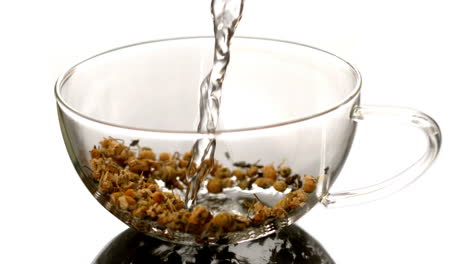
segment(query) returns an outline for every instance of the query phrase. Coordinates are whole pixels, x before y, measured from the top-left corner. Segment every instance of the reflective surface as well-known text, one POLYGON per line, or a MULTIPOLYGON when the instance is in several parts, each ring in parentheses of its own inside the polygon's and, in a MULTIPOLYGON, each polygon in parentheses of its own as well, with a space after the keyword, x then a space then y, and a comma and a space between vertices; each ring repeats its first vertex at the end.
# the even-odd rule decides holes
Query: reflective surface
POLYGON ((147 236, 132 229, 128 229, 117 236, 105 247, 95 259, 93 263, 97 264, 118 263, 170 263, 174 264, 181 263, 253 263, 257 264, 266 263, 299 263, 318 264, 335 263, 322 246, 312 237, 303 230, 295 225, 284 228, 279 232, 257 240, 233 245, 229 245, 214 247, 200 247, 186 246, 165 242, 152 237, 147 236))

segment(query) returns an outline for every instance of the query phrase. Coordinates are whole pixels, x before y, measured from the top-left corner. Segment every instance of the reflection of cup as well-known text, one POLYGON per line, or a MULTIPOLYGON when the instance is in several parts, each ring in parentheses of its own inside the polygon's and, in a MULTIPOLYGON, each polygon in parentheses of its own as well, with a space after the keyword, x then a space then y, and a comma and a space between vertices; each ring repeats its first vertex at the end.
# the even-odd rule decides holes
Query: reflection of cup
MULTIPOLYGON (((231 61, 224 84, 218 129, 216 133, 217 151, 215 158, 223 164, 239 161, 284 164, 300 175, 309 174, 318 177, 317 188, 303 207, 294 211, 285 218, 251 229, 247 232, 228 233, 225 238, 227 242, 245 241, 263 236, 292 223, 309 210, 318 201, 327 206, 362 202, 392 193, 408 185, 426 170, 437 156, 441 140, 440 130, 435 122, 425 114, 413 110, 387 107, 367 107, 359 105, 361 78, 357 70, 344 60, 322 50, 290 42, 253 38, 237 38, 233 40, 231 61), (361 189, 336 193, 328 192, 344 164, 352 143, 357 123, 371 119, 399 122, 420 128, 427 137, 429 143, 426 153, 409 168, 389 180, 361 189)), ((98 190, 86 169, 89 165, 89 150, 106 135, 129 142, 136 139, 144 145, 160 152, 183 152, 191 149, 193 143, 204 135, 196 132, 199 84, 210 67, 213 38, 199 37, 147 42, 109 51, 78 64, 57 81, 56 92, 61 128, 68 151, 76 170, 92 194, 108 209, 123 221, 141 231, 169 240, 187 243, 195 242, 195 238, 189 235, 173 232, 116 210, 98 190)), ((256 188, 248 191, 235 189, 215 197, 201 190, 202 200, 219 199, 217 210, 240 211, 240 200, 255 195, 271 206, 280 198, 267 189, 256 188)))
POLYGON ((117 263, 125 264, 130 263, 134 264, 145 263, 169 263, 173 264, 182 263, 251 263, 260 264, 264 263, 329 264, 335 263, 321 244, 303 230, 295 225, 291 225, 278 232, 254 241, 229 245, 196 247, 198 246, 185 246, 162 241, 142 234, 132 229, 128 229, 117 236, 105 246, 92 263, 98 264, 117 263))

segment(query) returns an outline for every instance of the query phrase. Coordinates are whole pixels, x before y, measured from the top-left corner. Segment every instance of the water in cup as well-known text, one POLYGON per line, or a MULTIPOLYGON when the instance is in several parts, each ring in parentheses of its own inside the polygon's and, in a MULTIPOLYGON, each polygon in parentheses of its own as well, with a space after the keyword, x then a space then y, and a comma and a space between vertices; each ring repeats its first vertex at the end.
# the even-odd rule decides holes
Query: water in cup
POLYGON ((196 141, 192 149, 192 157, 188 165, 187 176, 189 180, 185 201, 187 208, 191 210, 196 200, 200 185, 204 180, 206 176, 212 169, 214 164, 213 160, 216 147, 216 140, 214 136, 218 121, 219 115, 219 109, 221 102, 222 86, 230 58, 230 43, 242 15, 244 0, 213 0, 211 4, 211 11, 213 18, 215 41, 215 45, 213 65, 209 73, 204 79, 200 85, 199 110, 200 117, 197 129, 198 133, 209 133, 206 136, 196 141), (191 173, 193 167, 196 173, 191 173), (200 165, 197 170, 197 165, 200 165))

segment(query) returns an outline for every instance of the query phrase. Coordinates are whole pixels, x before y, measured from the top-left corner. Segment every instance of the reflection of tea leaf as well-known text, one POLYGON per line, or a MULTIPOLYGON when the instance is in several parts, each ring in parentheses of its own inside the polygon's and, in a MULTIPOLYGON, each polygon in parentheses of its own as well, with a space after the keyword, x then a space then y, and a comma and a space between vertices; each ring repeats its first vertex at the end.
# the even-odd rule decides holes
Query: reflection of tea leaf
MULTIPOLYGON (((275 257, 274 261, 278 261, 272 263, 288 263, 286 257, 287 258, 292 257, 292 259, 289 263, 304 263, 317 264, 324 263, 322 258, 317 254, 316 250, 319 245, 313 244, 309 244, 310 240, 308 240, 305 233, 302 233, 300 229, 294 229, 290 228, 287 232, 280 232, 277 237, 285 242, 281 246, 281 250, 279 250, 275 257)), ((273 261, 274 256, 272 256, 273 261)))
POLYGON ((229 251, 229 247, 223 247, 221 251, 216 255, 218 259, 227 260, 235 260, 236 258, 236 254, 232 252, 229 251))
POLYGON ((197 251, 195 255, 195 262, 193 263, 210 263, 213 261, 213 257, 215 256, 214 252, 208 247, 203 247, 198 250, 197 251))
POLYGON ((275 248, 272 253, 270 260, 271 263, 297 263, 294 256, 288 249, 284 248, 280 249, 277 253, 275 248))
POLYGON ((175 264, 179 264, 180 262, 180 264, 184 263, 182 261, 182 257, 175 251, 171 253, 170 253, 167 258, 167 263, 175 264))

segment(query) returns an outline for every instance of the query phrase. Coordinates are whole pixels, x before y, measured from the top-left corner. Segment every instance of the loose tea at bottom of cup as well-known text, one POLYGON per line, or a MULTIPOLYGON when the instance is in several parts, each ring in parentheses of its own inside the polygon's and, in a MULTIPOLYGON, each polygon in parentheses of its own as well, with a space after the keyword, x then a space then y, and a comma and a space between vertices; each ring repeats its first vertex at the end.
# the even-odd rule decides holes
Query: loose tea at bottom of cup
MULTIPOLYGON (((138 141, 134 141, 127 146, 119 140, 108 137, 99 142, 99 146, 94 148, 90 151, 92 176, 100 192, 108 197, 108 201, 118 209, 128 212, 134 217, 157 222, 157 223, 173 230, 204 236, 218 237, 224 233, 229 232, 242 231, 250 227, 260 226, 266 221, 272 219, 283 219, 296 208, 303 207, 308 197, 308 193, 312 193, 316 186, 316 179, 308 175, 301 176, 297 174, 292 174, 291 168, 280 165, 276 167, 272 164, 264 166, 255 163, 237 162, 232 165, 233 170, 223 166, 215 160, 205 185, 206 191, 214 195, 221 194, 227 189, 250 190, 256 186, 265 189, 271 189, 283 194, 283 198, 279 200, 272 206, 266 205, 256 194, 252 194, 252 199, 245 199, 242 203, 248 213, 244 215, 236 213, 223 211, 212 214, 208 208, 201 204, 196 206, 190 211, 186 209, 184 201, 173 191, 178 190, 183 193, 189 183, 187 171, 191 157, 190 151, 182 155, 176 152, 172 154, 165 152, 159 154, 159 159, 152 149, 138 146, 138 141)), ((195 171, 197 166, 191 166, 195 171)))

